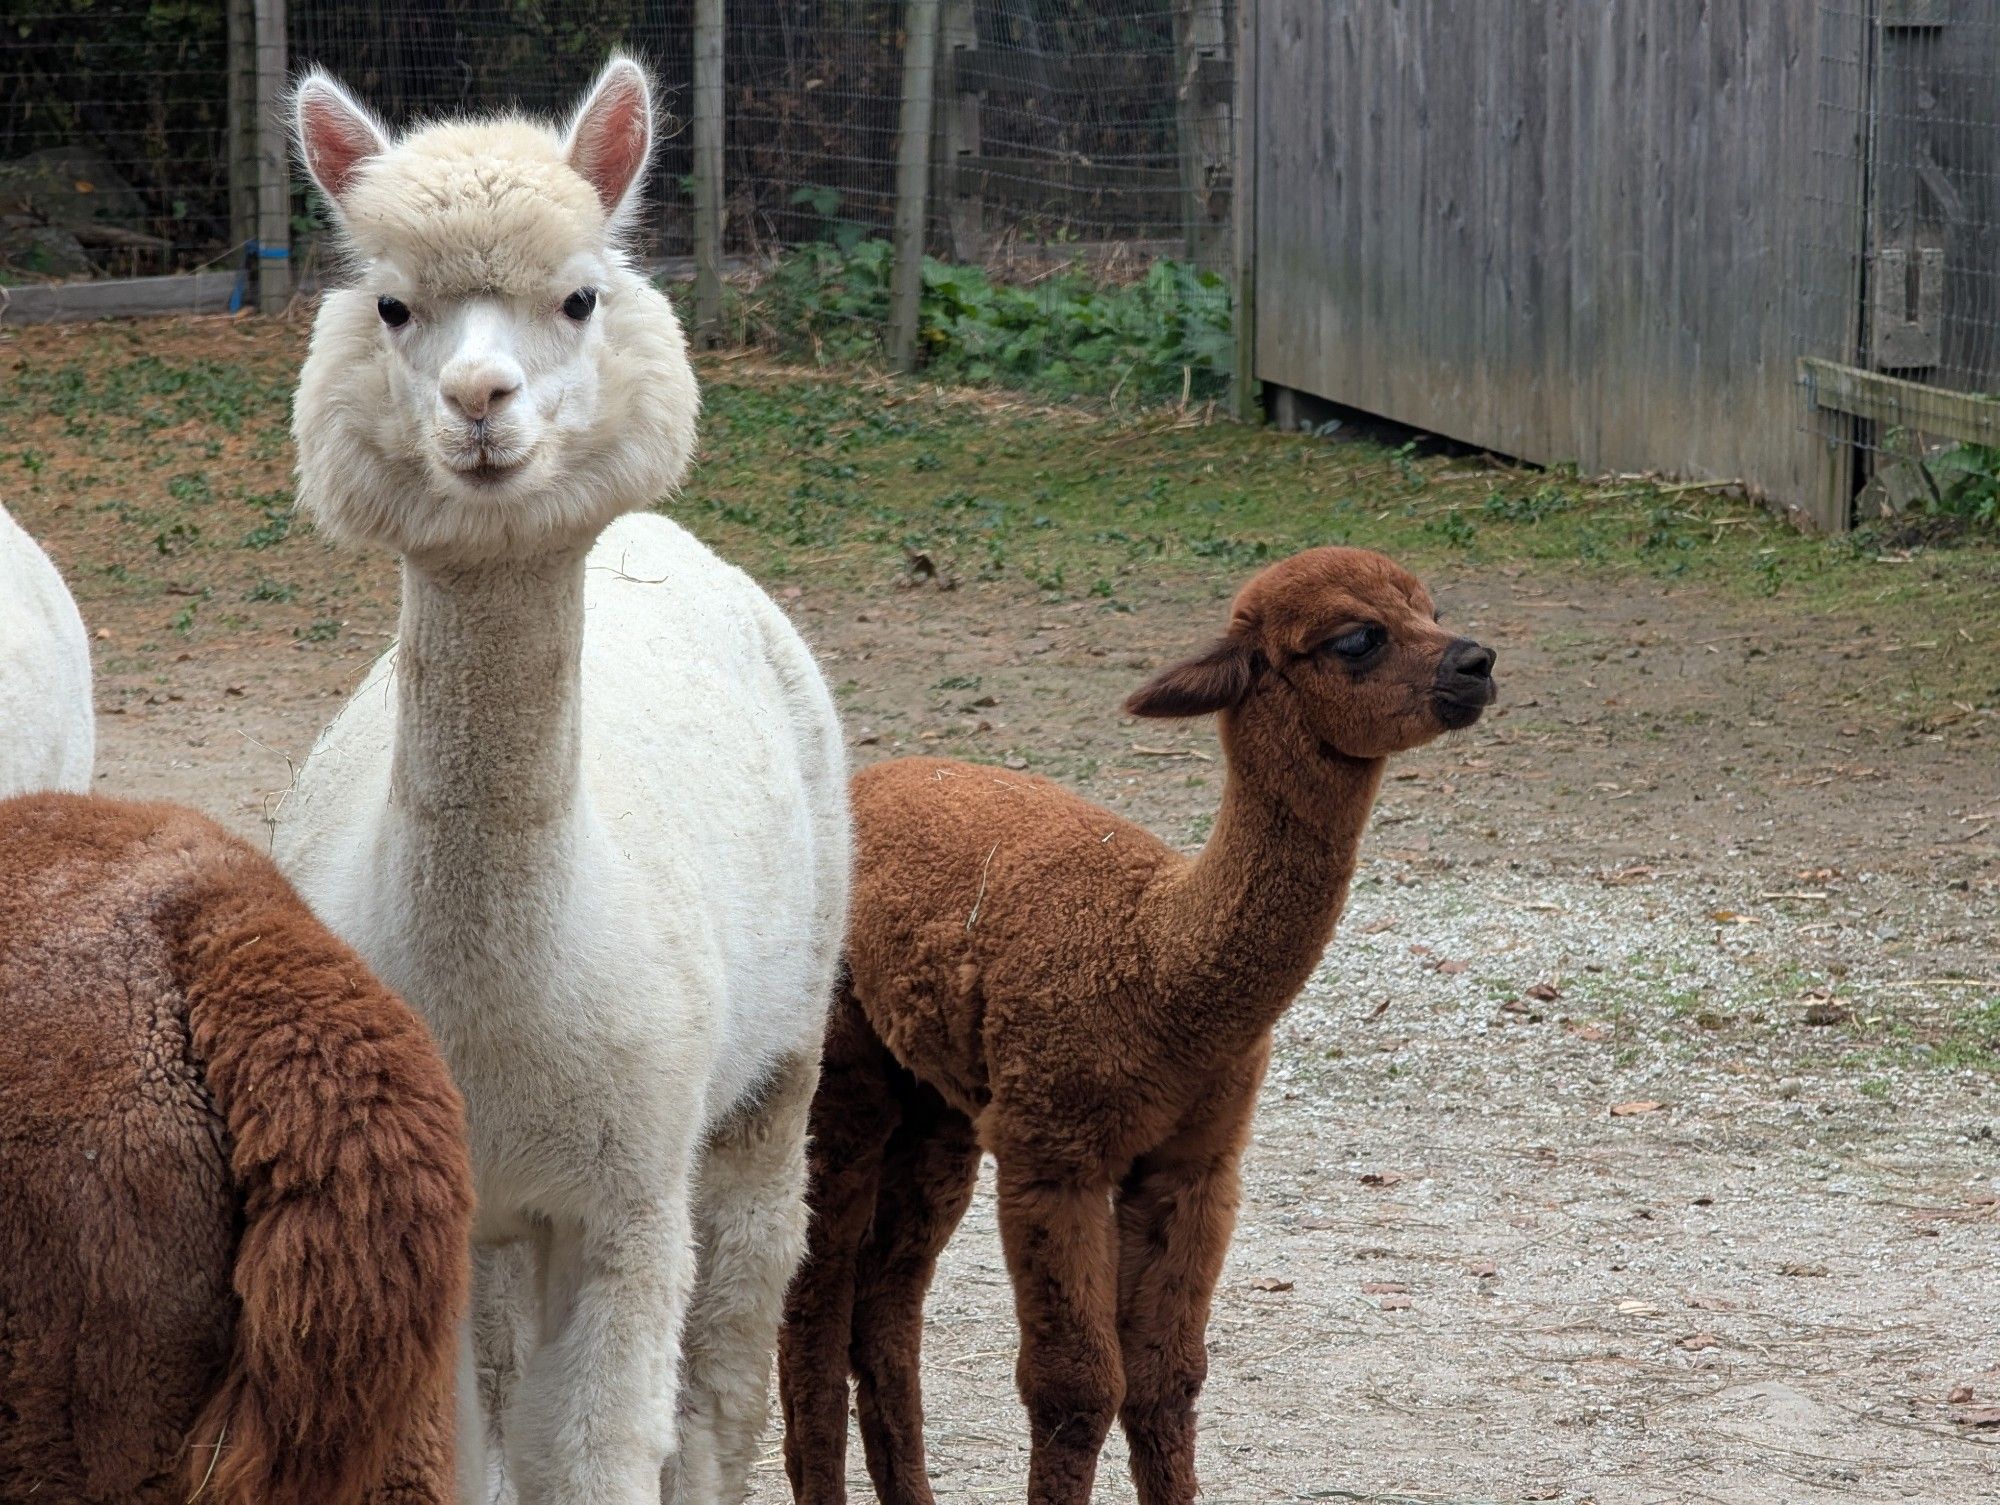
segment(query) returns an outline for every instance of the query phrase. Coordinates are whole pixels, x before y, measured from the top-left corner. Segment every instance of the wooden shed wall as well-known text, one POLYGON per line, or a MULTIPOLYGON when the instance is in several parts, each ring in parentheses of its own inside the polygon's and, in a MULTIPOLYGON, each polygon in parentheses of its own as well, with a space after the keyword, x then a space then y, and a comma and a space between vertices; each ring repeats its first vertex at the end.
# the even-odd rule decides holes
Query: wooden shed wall
POLYGON ((1844 453, 1813 426, 1796 375, 1800 355, 1853 359, 1860 291, 1843 285, 1862 236, 1858 132, 1865 28, 1817 0, 1256 0, 1255 239, 1256 376, 1448 436, 1545 463, 1572 460, 1589 472, 1655 470, 1695 478, 1737 479, 1834 527, 1845 521, 1844 453))

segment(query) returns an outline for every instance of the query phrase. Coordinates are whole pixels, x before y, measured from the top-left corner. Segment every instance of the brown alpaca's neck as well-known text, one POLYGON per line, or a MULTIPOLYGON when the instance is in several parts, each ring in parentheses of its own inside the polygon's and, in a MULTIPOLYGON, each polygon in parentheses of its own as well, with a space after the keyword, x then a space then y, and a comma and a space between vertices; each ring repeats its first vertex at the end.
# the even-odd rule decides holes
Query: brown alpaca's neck
POLYGON ((1161 999, 1169 1012, 1155 1024, 1176 1054, 1212 1052, 1218 1062, 1241 1053, 1272 1027, 1318 964, 1345 904, 1362 836, 1385 770, 1383 759, 1353 760, 1325 750, 1314 755, 1317 763, 1277 779, 1232 751, 1221 804, 1209 841, 1199 855, 1167 885, 1154 916, 1161 999))
MULTIPOLYGON (((391 766, 391 807, 420 823, 438 822, 469 846, 491 836, 514 846, 524 834, 560 825, 578 803, 581 761, 580 719, 584 573, 581 553, 551 559, 464 567, 404 563, 399 643, 392 678, 398 710, 391 766)), ((457 856, 475 862, 479 853, 467 849, 457 856)))

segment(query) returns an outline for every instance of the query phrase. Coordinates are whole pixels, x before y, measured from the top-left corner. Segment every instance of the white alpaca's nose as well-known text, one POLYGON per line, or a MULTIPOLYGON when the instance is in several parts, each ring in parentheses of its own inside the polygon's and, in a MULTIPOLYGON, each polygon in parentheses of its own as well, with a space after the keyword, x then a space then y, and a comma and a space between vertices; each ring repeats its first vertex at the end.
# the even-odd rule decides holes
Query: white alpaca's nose
POLYGON ((520 388, 522 379, 520 371, 509 364, 482 362, 468 364, 461 370, 455 361, 440 377, 440 391, 446 407, 469 422, 482 422, 507 402, 520 388))

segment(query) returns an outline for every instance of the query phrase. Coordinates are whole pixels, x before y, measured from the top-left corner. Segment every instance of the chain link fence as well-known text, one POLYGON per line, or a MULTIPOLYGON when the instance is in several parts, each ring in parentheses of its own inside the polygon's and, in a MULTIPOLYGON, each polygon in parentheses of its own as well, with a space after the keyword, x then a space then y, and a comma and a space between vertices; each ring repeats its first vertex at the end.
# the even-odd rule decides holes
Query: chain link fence
MULTIPOLYGON (((1217 388, 1228 347, 1233 0, 931 0, 938 38, 928 97, 930 170, 923 177, 922 349, 974 379, 1043 358, 1024 343, 1053 329, 1057 341, 1152 346, 1153 382, 1217 388)), ((30 0, 39 10, 0 9, 9 39, 0 63, 0 284, 134 277, 256 262, 256 28, 269 9, 238 0, 60 5, 30 0)), ((727 275, 722 308, 700 310, 721 334, 836 354, 867 353, 889 321, 898 188, 912 0, 724 0, 720 252, 727 275)), ((504 106, 550 115, 570 105, 614 47, 636 53, 656 72, 666 116, 641 248, 669 280, 692 276, 698 163, 692 139, 696 1, 590 0, 564 5, 292 0, 284 24, 288 72, 319 63, 343 78, 392 125, 504 106)), ((289 231, 292 280, 307 287, 327 271, 323 213, 294 171, 289 231)))
POLYGON ((1844 348, 1815 353, 1805 364, 1814 426, 1831 442, 1852 447, 1858 466, 1857 518, 1914 513, 2000 524, 2000 179, 2000 10, 1989 0, 1828 0, 1822 35, 1822 150, 1812 194, 1818 223, 1831 231, 1830 242, 1813 246, 1803 273, 1819 327, 1841 327, 1844 348))

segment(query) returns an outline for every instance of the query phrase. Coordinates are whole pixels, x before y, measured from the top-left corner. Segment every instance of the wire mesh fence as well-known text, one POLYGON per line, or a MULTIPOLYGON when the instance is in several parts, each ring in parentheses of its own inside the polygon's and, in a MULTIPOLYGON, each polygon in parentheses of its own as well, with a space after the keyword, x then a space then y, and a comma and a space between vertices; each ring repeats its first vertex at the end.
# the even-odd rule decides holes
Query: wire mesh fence
POLYGON ((3 282, 181 272, 232 256, 229 57, 225 13, 221 4, 62 4, 57 0, 0 3, 0 274, 3 282))
POLYGON ((1972 513, 1984 522, 2000 522, 2000 179, 2000 13, 1989 0, 1828 0, 1822 35, 1822 153, 1812 192, 1833 243, 1816 247, 1804 272, 1809 297, 1820 303, 1819 327, 1840 327, 1844 348, 1813 352, 1808 365, 1813 424, 1828 440, 1852 446, 1859 460, 1857 515, 1972 513))
MULTIPOLYGON (((1231 0, 934 0, 938 40, 929 82, 929 171, 919 179, 928 267, 921 296, 925 346, 934 357, 959 352, 966 375, 1025 358, 1029 327, 1058 323, 1060 338, 1155 341, 1161 364, 1209 370, 1227 349, 1232 101, 1231 0)), ((253 122, 242 123, 243 71, 258 65, 242 34, 258 23, 247 0, 89 6, 59 15, 50 0, 27 0, 45 10, 4 17, 13 33, 0 72, 0 281, 133 276, 241 263, 256 241, 253 122)), ((888 317, 899 154, 906 151, 910 0, 727 0, 722 10, 722 251, 730 271, 724 332, 850 353, 876 344, 888 317)), ((342 77, 392 125, 500 106, 553 114, 571 103, 614 47, 642 56, 660 81, 666 118, 640 249, 676 277, 694 251, 693 74, 697 0, 591 0, 565 5, 292 0, 284 26, 289 72, 319 63, 342 77)), ((308 284, 327 270, 323 212, 293 174, 292 264, 308 284)))

